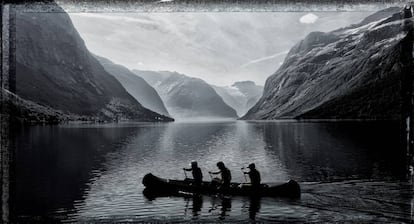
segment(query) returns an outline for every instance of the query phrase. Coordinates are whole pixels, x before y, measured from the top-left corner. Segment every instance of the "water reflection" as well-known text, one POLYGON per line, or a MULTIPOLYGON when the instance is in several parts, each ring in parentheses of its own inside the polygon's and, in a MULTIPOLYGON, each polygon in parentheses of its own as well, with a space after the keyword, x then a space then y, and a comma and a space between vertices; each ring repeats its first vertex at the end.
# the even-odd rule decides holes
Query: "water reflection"
POLYGON ((209 213, 218 215, 219 220, 224 220, 228 214, 231 210, 232 204, 232 199, 229 197, 213 197, 211 201, 211 206, 209 210, 209 213))
POLYGON ((354 184, 324 184, 311 185, 302 181, 336 181, 346 179, 393 181, 405 172, 398 148, 398 125, 383 123, 306 123, 284 122, 237 122, 147 124, 65 127, 35 127, 20 130, 17 140, 17 184, 18 212, 21 217, 28 215, 49 216, 66 214, 69 221, 89 221, 155 220, 180 220, 189 216, 193 219, 202 221, 221 220, 239 221, 248 219, 269 221, 291 219, 295 221, 328 219, 332 215, 346 219, 350 217, 336 211, 346 210, 353 215, 353 209, 343 206, 354 201, 346 199, 354 194, 362 210, 357 215, 366 221, 381 216, 374 211, 384 205, 391 207, 389 214, 400 215, 401 208, 410 215, 409 206, 411 197, 405 201, 406 191, 398 195, 401 189, 393 184, 381 183, 356 188, 354 184), (217 161, 224 161, 231 170, 234 182, 245 182, 240 167, 254 161, 264 182, 284 181, 290 178, 301 181, 305 192, 300 202, 293 202, 281 200, 246 198, 226 198, 199 196, 186 198, 170 197, 146 199, 143 195, 142 177, 147 173, 151 172, 158 176, 173 179, 183 179, 182 168, 192 160, 197 160, 204 173, 204 179, 208 180, 207 170, 215 170, 217 161), (372 202, 378 192, 390 192, 398 192, 390 197, 389 201, 399 200, 398 205, 372 202), (338 196, 343 201, 342 205, 336 203, 338 196), (368 195, 370 199, 362 199, 368 195), (326 212, 332 206, 332 211, 326 212))
POLYGON ((264 125, 260 127, 264 137, 267 158, 277 159, 283 162, 290 176, 303 181, 329 181, 345 179, 362 178, 378 179, 391 178, 403 179, 404 169, 402 161, 404 153, 400 149, 399 145, 398 124, 392 123, 349 123, 287 123, 276 125, 264 125))
POLYGON ((48 127, 38 127, 23 127, 18 130, 16 144, 16 197, 16 209, 18 214, 24 214, 28 216, 38 216, 42 217, 47 215, 58 209, 73 210, 73 202, 84 199, 83 191, 87 190, 89 180, 98 174, 97 170, 106 170, 102 165, 105 154, 116 149, 118 144, 123 142, 131 136, 135 136, 140 134, 139 130, 135 128, 132 129, 128 128, 115 130, 110 128, 86 128, 78 129, 59 127, 54 126, 48 127))
MULTIPOLYGON (((232 201, 242 201, 240 210, 247 215, 250 220, 255 220, 258 213, 260 213, 261 203, 262 198, 258 197, 236 197, 234 198, 226 196, 227 197, 213 195, 209 196, 199 195, 195 195, 191 196, 187 195, 179 195, 179 197, 182 197, 185 202, 184 210, 183 213, 185 217, 191 216, 194 221, 200 219, 200 216, 208 214, 209 216, 218 218, 218 220, 224 220, 229 217, 232 212, 238 212, 239 208, 232 208, 232 201), (205 204, 209 204, 206 208, 205 204)), ((145 195, 148 201, 147 203, 154 203, 157 197, 145 195)), ((279 199, 282 200, 289 201, 286 199, 279 199)), ((167 198, 169 196, 163 196, 167 198)))
POLYGON ((185 204, 184 216, 188 216, 188 211, 192 211, 191 212, 192 217, 197 218, 200 214, 202 210, 203 204, 203 196, 201 195, 193 195, 195 196, 185 198, 186 206, 185 204), (191 206, 190 204, 191 201, 191 206))
POLYGON ((249 217, 251 220, 255 220, 256 219, 256 215, 260 210, 260 204, 261 198, 257 197, 251 197, 250 200, 249 213, 249 217))
POLYGON ((201 210, 203 203, 203 197, 201 196, 193 196, 192 199, 192 206, 193 216, 198 216, 201 210))

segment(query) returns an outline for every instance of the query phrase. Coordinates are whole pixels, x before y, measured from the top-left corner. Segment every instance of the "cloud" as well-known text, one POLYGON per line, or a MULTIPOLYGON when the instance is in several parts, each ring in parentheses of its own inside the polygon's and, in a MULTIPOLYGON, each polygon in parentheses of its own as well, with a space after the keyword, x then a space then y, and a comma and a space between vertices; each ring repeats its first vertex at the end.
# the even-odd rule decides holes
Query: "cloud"
POLYGON ((102 19, 105 20, 117 21, 125 23, 135 23, 142 24, 155 25, 159 25, 159 24, 151 20, 144 19, 140 18, 133 18, 119 14, 115 13, 108 14, 100 13, 71 13, 70 16, 76 16, 88 18, 102 19))
POLYGON ((250 61, 240 66, 241 68, 249 66, 249 65, 265 61, 273 59, 277 57, 286 55, 289 51, 284 51, 279 53, 278 53, 268 56, 263 57, 256 59, 250 61))
POLYGON ((165 70, 176 71, 191 76, 199 78, 216 85, 228 85, 240 80, 250 80, 263 85, 267 77, 275 72, 279 64, 286 55, 288 50, 312 31, 320 31, 324 32, 358 22, 363 18, 367 16, 368 12, 356 12, 348 13, 328 12, 330 13, 318 12, 318 19, 314 24, 303 26, 291 26, 299 23, 299 19, 307 13, 296 12, 292 13, 264 13, 260 12, 232 13, 157 13, 70 13, 71 18, 76 28, 81 35, 90 51, 132 69, 133 68, 144 70, 165 70), (247 27, 250 32, 245 32, 247 27))
POLYGON ((303 16, 299 19, 300 22, 306 24, 311 24, 316 22, 317 21, 319 17, 316 15, 312 13, 309 13, 303 16))

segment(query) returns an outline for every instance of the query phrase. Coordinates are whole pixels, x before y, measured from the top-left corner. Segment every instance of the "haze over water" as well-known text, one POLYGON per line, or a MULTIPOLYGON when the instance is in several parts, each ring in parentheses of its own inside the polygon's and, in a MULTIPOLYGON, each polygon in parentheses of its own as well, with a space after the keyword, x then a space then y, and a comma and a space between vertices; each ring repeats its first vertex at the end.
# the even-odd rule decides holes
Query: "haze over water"
POLYGON ((269 221, 351 221, 410 222, 412 192, 408 182, 404 180, 404 154, 399 146, 399 123, 383 122, 331 122, 303 123, 294 121, 262 122, 232 121, 220 121, 196 122, 186 121, 170 123, 129 123, 94 125, 71 125, 24 127, 16 133, 17 159, 17 209, 19 220, 36 219, 62 219, 68 221, 140 221, 144 220, 165 221, 244 221, 248 220, 269 221), (185 178, 181 167, 187 166, 191 160, 197 160, 203 171, 205 181, 210 179, 207 171, 216 170, 215 163, 222 160, 232 171, 233 181, 245 182, 240 168, 251 162, 255 162, 264 182, 276 182, 294 179, 302 185, 302 197, 298 201, 276 198, 263 198, 258 201, 243 197, 233 197, 229 199, 207 196, 191 198, 167 197, 151 200, 143 196, 142 177, 149 172, 161 177, 177 179, 185 178))

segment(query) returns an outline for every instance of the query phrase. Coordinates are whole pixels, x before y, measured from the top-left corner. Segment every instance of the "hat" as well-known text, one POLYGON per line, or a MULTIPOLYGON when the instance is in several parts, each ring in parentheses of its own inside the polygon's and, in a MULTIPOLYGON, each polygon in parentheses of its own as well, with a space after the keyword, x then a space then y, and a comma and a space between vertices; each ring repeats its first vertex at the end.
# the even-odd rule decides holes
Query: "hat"
POLYGON ((196 161, 192 161, 190 165, 193 166, 198 166, 197 162, 196 161))
POLYGON ((250 168, 255 168, 255 164, 253 163, 252 163, 248 165, 248 168, 252 169, 250 168))

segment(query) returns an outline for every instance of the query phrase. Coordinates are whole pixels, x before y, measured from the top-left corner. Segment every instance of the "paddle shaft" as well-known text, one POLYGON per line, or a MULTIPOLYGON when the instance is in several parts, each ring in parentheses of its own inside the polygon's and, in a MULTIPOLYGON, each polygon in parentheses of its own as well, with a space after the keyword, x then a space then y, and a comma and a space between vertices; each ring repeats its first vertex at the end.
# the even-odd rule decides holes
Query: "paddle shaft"
POLYGON ((244 168, 241 168, 241 170, 243 173, 246 184, 247 183, 247 179, 245 171, 244 173, 244 168))
POLYGON ((245 181, 247 184, 248 181, 245 173, 243 172, 245 181))
POLYGON ((185 178, 188 178, 186 172, 187 171, 183 169, 184 175, 185 173, 185 178))

